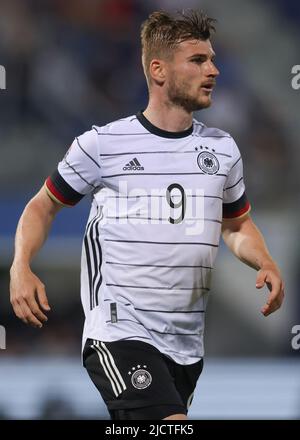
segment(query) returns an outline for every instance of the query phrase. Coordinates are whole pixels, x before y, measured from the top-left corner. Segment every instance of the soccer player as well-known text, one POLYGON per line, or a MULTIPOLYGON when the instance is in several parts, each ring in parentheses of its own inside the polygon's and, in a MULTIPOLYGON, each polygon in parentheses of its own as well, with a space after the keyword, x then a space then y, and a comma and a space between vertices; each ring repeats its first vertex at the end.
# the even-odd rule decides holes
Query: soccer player
POLYGON ((207 127, 193 118, 193 112, 210 106, 212 93, 219 72, 214 63, 215 54, 210 39, 214 26, 214 20, 197 11, 173 15, 163 12, 153 12, 142 25, 142 62, 149 90, 149 103, 145 110, 101 127, 97 126, 76 138, 55 171, 35 197, 26 206, 17 228, 14 259, 11 269, 11 301, 16 315, 26 323, 39 327, 47 320, 48 302, 43 284, 30 268, 31 260, 42 246, 55 216, 63 206, 73 206, 88 194, 92 194, 92 204, 83 242, 81 276, 81 296, 86 319, 83 334, 83 363, 106 403, 112 419, 185 419, 203 363, 204 316, 210 288, 211 273, 217 253, 221 233, 226 244, 240 260, 257 270, 256 287, 261 288, 266 284, 270 292, 261 312, 266 316, 280 308, 284 294, 283 282, 278 267, 269 254, 262 236, 249 216, 250 206, 245 193, 241 155, 232 137, 222 130, 207 127))

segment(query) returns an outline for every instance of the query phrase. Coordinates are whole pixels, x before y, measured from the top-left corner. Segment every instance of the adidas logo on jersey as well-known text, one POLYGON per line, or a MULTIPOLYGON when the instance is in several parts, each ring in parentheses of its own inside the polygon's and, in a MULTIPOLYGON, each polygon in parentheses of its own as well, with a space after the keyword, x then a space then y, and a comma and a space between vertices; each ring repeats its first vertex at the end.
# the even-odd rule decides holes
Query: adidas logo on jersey
POLYGON ((134 171, 137 170, 144 170, 144 166, 143 168, 137 159, 138 158, 135 158, 132 160, 123 167, 124 172, 126 170, 134 171))

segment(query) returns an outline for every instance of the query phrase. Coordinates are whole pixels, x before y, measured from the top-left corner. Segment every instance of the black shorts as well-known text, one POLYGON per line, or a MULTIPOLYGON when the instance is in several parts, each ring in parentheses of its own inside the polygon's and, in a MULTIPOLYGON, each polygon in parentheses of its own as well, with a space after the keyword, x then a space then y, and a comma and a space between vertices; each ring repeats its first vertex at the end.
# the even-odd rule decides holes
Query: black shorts
POLYGON ((161 353, 152 345, 139 341, 124 340, 111 342, 104 342, 87 339, 83 353, 83 363, 91 379, 97 388, 106 404, 112 420, 153 420, 162 419, 173 414, 187 414, 188 408, 191 403, 195 387, 203 367, 203 359, 191 365, 179 365, 161 353))

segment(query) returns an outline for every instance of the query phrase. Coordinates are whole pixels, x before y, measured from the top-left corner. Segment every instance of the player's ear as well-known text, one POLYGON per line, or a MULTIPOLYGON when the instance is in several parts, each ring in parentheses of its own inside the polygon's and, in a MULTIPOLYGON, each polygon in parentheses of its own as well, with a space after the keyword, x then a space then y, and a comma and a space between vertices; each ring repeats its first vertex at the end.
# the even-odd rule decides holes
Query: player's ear
POLYGON ((165 82, 166 74, 165 64, 163 60, 158 59, 154 59, 150 62, 149 71, 150 75, 153 81, 158 84, 161 85, 165 82))

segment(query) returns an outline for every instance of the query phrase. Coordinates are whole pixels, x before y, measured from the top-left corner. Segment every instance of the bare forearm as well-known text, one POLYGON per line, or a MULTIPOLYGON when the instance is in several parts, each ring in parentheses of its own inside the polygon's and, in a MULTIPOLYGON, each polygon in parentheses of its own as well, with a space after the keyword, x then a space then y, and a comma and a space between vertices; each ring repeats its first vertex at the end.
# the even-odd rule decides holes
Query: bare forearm
POLYGON ((25 209, 19 221, 15 239, 15 252, 14 263, 23 264, 29 264, 34 256, 42 246, 47 236, 51 224, 51 220, 44 217, 44 215, 35 209, 29 204, 25 209))
POLYGON ((257 237, 253 236, 252 237, 244 237, 241 241, 237 251, 237 255, 240 260, 251 267, 257 270, 265 267, 268 265, 276 265, 276 264, 269 253, 264 241, 262 241, 258 235, 257 237))
POLYGON ((224 241, 230 249, 240 260, 258 271, 256 279, 256 288, 260 289, 266 284, 270 292, 266 303, 261 310, 264 316, 268 316, 275 311, 280 308, 284 297, 284 283, 279 269, 277 265, 273 260, 270 255, 262 235, 249 216, 239 219, 234 219, 224 220, 222 226, 222 232, 224 241))
POLYGON ((225 242, 232 252, 244 263, 257 270, 258 270, 269 265, 277 266, 270 255, 262 235, 250 218, 249 221, 242 224, 239 230, 235 231, 223 231, 223 237, 225 242))
POLYGON ((29 265, 32 259, 40 249, 45 242, 55 215, 59 208, 49 199, 39 197, 40 192, 36 197, 31 200, 26 207, 19 221, 16 233, 15 242, 15 256, 13 265, 22 265, 26 266, 29 265))
POLYGON ((15 245, 15 257, 10 272, 10 300, 16 315, 24 322, 40 328, 48 319, 44 312, 50 311, 50 309, 44 285, 38 277, 31 271, 30 264, 32 259, 42 246, 46 239, 55 215, 62 207, 50 198, 46 193, 45 188, 42 188, 39 192, 27 205, 19 221, 16 234, 15 245))

